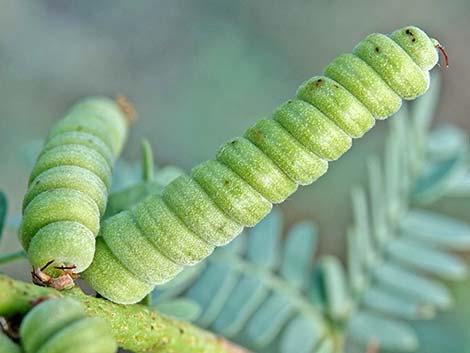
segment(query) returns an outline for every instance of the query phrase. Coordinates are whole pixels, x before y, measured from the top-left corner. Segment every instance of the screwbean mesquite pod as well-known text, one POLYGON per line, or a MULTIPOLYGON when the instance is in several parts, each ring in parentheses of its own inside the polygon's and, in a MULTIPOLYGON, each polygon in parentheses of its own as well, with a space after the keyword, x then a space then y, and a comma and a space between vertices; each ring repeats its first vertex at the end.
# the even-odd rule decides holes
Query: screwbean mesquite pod
POLYGON ((326 172, 329 161, 335 160, 349 149, 353 139, 363 136, 375 123, 375 119, 384 119, 400 109, 402 99, 414 99, 427 91, 429 84, 429 71, 438 61, 437 43, 418 28, 409 26, 387 35, 376 33, 369 35, 354 48, 352 54, 342 54, 326 67, 324 75, 311 78, 301 85, 295 97, 277 108, 270 118, 261 120, 248 129, 243 136, 230 140, 219 149, 214 159, 196 166, 189 175, 180 176, 168 185, 159 196, 151 196, 136 206, 106 220, 103 225, 94 261, 82 276, 103 296, 117 303, 134 303, 142 299, 156 285, 170 280, 186 265, 192 265, 209 255, 215 247, 226 244, 239 234, 245 226, 253 226, 269 213, 273 203, 281 203, 301 185, 310 184, 326 172))
POLYGON ((70 298, 62 298, 47 300, 37 305, 29 311, 22 321, 20 327, 20 342, 25 353, 113 353, 117 351, 117 344, 112 335, 110 327, 103 319, 95 317, 87 317, 84 306, 80 303, 70 298))
POLYGON ((75 266, 75 273, 82 272, 91 264, 95 249, 95 238, 99 232, 100 218, 105 211, 113 164, 122 149, 127 133, 127 118, 116 102, 106 98, 95 97, 83 100, 74 106, 63 119, 52 128, 32 171, 29 182, 28 189, 23 202, 23 219, 20 230, 20 240, 33 267, 40 268, 53 259, 55 263, 44 271, 52 275, 60 272, 54 267, 67 266, 75 266))

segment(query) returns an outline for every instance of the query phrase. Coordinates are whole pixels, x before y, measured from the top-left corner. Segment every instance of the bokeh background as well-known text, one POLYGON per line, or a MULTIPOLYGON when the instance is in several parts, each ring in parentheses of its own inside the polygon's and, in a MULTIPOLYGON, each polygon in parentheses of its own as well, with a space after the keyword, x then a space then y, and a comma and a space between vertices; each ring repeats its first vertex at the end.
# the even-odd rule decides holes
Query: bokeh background
MULTIPOLYGON (((470 131, 468 85, 470 81, 470 0, 375 1, 365 0, 350 2, 336 0, 324 1, 302 0, 289 1, 205 0, 139 1, 113 0, 91 1, 35 0, 0 0, 0 188, 6 191, 10 201, 10 215, 18 214, 28 175, 25 151, 46 135, 48 129, 76 99, 90 95, 102 94, 110 96, 125 94, 135 105, 139 114, 138 123, 133 126, 123 158, 130 160, 138 159, 140 138, 146 137, 151 141, 159 165, 174 164, 188 170, 196 164, 213 156, 218 146, 231 137, 238 135, 259 118, 267 115, 277 106, 292 96, 302 81, 322 71, 329 61, 340 53, 348 51, 367 34, 377 31, 386 33, 405 25, 414 24, 424 29, 444 44, 450 56, 450 69, 440 68, 443 84, 436 122, 450 122, 470 131)), ((365 180, 364 156, 372 152, 380 152, 388 123, 380 122, 374 130, 356 143, 349 154, 331 165, 328 176, 297 193, 281 206, 287 216, 287 224, 306 218, 317 221, 321 231, 321 252, 343 256, 345 228, 351 219, 349 197, 350 186, 365 180)), ((422 338, 421 352, 470 352, 470 305, 466 300, 470 295, 470 281, 453 287, 458 299, 455 311, 440 315, 437 320, 416 324, 422 338)), ((470 222, 470 202, 443 199, 436 207, 470 222)), ((27 278, 27 263, 5 268, 18 277, 27 278)), ((13 234, 0 245, 0 251, 19 247, 13 234)))

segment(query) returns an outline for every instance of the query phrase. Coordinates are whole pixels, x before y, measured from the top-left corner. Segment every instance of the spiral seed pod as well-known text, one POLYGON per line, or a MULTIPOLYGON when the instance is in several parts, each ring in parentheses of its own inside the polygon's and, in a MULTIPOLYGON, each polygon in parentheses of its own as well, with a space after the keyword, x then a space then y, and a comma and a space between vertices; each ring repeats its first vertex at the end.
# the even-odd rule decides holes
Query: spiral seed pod
POLYGON ((70 298, 61 298, 46 301, 34 307, 23 319, 20 328, 20 338, 21 344, 25 353, 113 353, 117 351, 117 345, 106 322, 100 318, 92 318, 86 316, 85 309, 82 304, 70 298))
POLYGON ((181 176, 169 184, 160 196, 152 196, 132 209, 106 220, 101 233, 101 243, 93 263, 83 274, 93 288, 106 298, 119 303, 133 303, 138 301, 157 284, 170 280, 185 265, 194 264, 209 255, 214 247, 228 243, 246 226, 253 226, 269 213, 273 203, 280 203, 295 191, 298 185, 310 184, 327 171, 328 161, 337 159, 350 148, 353 138, 359 138, 374 125, 376 119, 386 118, 398 110, 402 99, 414 99, 426 91, 429 84, 429 71, 438 61, 438 54, 433 41, 417 27, 406 27, 389 35, 371 34, 354 48, 353 53, 341 55, 328 65, 323 76, 314 77, 302 84, 295 98, 280 106, 269 119, 263 119, 247 130, 244 136, 231 140, 222 146, 215 159, 196 166, 189 176, 181 176))
POLYGON ((3 353, 21 353, 21 349, 19 345, 13 342, 9 337, 4 334, 2 330, 0 330, 0 346, 1 350, 0 351, 3 353))
POLYGON ((125 115, 116 103, 105 98, 89 98, 75 105, 66 116, 52 128, 30 176, 28 190, 23 201, 23 220, 20 230, 20 239, 34 268, 42 267, 51 260, 55 260, 54 266, 49 266, 45 271, 52 275, 56 274, 55 266, 76 266, 74 272, 80 273, 89 266, 93 258, 95 247, 95 238, 99 230, 100 218, 105 212, 108 191, 113 163, 121 150, 127 134, 127 123, 125 115))

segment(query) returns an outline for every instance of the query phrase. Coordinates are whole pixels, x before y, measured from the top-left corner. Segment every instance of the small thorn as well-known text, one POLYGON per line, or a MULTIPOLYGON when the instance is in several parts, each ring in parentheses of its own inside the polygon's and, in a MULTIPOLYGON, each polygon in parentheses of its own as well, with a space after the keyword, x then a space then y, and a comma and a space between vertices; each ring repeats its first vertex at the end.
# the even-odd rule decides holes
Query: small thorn
POLYGON ((53 268, 60 270, 72 270, 76 269, 77 266, 76 265, 73 265, 69 266, 56 266, 53 268))
POLYGON ((435 44, 437 45, 435 46, 442 54, 444 58, 446 67, 447 68, 449 67, 449 63, 448 56, 443 46, 439 44, 435 44))
POLYGON ((45 264, 42 268, 39 269, 42 271, 43 271, 48 267, 55 261, 53 260, 51 260, 45 264))

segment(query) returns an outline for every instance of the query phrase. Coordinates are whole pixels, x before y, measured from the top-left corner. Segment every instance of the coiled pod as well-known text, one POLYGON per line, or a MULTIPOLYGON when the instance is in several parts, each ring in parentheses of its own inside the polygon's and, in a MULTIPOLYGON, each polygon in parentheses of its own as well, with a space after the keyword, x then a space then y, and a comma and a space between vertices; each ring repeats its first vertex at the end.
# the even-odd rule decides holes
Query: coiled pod
POLYGON ((109 326, 103 319, 95 317, 87 317, 84 308, 82 304, 70 298, 61 298, 48 300, 39 304, 29 311, 22 321, 20 327, 20 339, 22 347, 25 353, 113 353, 117 351, 117 344, 111 333, 109 326))
POLYGON ((241 137, 233 139, 222 146, 214 159, 196 166, 189 176, 179 176, 164 189, 161 196, 151 196, 133 208, 108 219, 103 224, 94 261, 83 275, 97 292, 109 299, 119 303, 133 303, 139 301, 157 284, 170 280, 186 265, 192 265, 208 256, 216 246, 227 244, 246 226, 253 226, 269 213, 273 203, 280 203, 295 191, 299 185, 310 184, 327 171, 328 161, 335 160, 350 148, 353 138, 359 138, 374 125, 376 119, 383 119, 399 110, 402 99, 413 99, 425 92, 430 84, 428 71, 439 61, 435 42, 417 27, 406 27, 389 35, 371 34, 355 47, 352 54, 342 54, 328 65, 323 76, 315 76, 300 86, 295 97, 279 107, 269 119, 260 120, 241 137))
MULTIPOLYGON (((30 176, 28 188, 23 204, 23 219, 20 231, 20 239, 32 265, 36 268, 42 267, 52 259, 55 266, 76 266, 74 271, 78 273, 86 269, 92 261, 95 247, 95 237, 99 232, 100 218, 105 210, 113 163, 121 150, 127 134, 127 123, 125 115, 114 101, 104 98, 89 98, 75 105, 66 116, 53 127, 38 158, 30 176)), ((54 266, 50 266, 46 271, 53 275, 54 266)))

